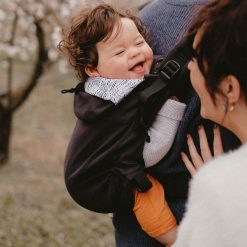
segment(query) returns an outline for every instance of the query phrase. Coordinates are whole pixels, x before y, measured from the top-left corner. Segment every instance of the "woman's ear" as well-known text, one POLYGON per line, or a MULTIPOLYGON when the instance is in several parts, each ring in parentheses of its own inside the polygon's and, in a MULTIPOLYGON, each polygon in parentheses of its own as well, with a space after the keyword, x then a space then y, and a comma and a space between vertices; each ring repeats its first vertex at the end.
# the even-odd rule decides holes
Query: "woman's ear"
POLYGON ((220 87, 222 91, 227 98, 229 106, 237 103, 241 95, 241 90, 239 81, 235 76, 231 75, 229 75, 221 82, 220 87))
POLYGON ((91 66, 86 66, 85 69, 86 74, 90 77, 94 77, 99 76, 101 75, 99 74, 97 68, 95 68, 91 66))

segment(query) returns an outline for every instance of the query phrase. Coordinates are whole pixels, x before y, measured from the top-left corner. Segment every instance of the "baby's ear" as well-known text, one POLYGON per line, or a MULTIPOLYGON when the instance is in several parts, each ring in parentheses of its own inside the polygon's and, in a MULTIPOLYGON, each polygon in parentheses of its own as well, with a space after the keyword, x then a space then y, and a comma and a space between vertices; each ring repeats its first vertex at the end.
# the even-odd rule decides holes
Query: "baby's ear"
POLYGON ((90 77, 100 76, 100 74, 98 72, 97 68, 95 68, 91 66, 86 66, 85 69, 86 74, 90 77))

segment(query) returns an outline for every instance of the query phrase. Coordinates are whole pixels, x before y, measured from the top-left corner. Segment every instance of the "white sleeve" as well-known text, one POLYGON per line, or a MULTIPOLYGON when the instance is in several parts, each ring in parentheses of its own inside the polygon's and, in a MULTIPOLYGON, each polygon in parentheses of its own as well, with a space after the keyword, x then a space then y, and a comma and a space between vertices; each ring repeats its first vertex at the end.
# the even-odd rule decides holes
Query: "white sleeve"
MULTIPOLYGON (((186 206, 186 211, 182 220, 178 228, 177 238, 172 247, 191 247, 226 246, 229 242, 229 246, 243 246, 231 244, 233 237, 231 236, 237 236, 237 232, 226 232, 225 225, 229 225, 229 221, 232 228, 231 221, 225 220, 225 219, 229 218, 225 213, 225 209, 227 206, 222 195, 225 192, 220 181, 221 189, 217 184, 217 180, 221 175, 218 173, 214 174, 214 167, 212 167, 205 172, 205 167, 210 165, 208 164, 199 170, 190 182, 189 193, 189 197, 186 206), (227 242, 223 240, 227 238, 227 242)), ((227 189, 225 193, 230 193, 227 189)), ((238 217, 234 218, 238 220, 238 217)))
POLYGON ((143 152, 143 156, 145 163, 145 167, 149 167, 154 165, 162 159, 167 153, 171 147, 173 143, 177 130, 180 120, 181 120, 186 107, 187 106, 183 103, 169 99, 168 99, 162 107, 158 113, 155 119, 153 124, 148 131, 150 138, 150 143, 146 142, 144 146, 143 152))

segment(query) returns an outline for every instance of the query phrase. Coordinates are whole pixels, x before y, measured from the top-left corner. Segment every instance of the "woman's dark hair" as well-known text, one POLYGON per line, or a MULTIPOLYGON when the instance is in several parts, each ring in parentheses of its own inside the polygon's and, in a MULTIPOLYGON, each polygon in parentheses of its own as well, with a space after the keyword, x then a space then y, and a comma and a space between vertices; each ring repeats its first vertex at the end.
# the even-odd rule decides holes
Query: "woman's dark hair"
POLYGON ((193 37, 200 29, 201 35, 196 49, 198 64, 200 69, 206 80, 206 85, 211 96, 215 100, 215 92, 217 92, 219 83, 228 75, 234 75, 239 80, 241 89, 243 95, 247 100, 247 34, 246 30, 247 20, 247 0, 219 0, 211 3, 201 9, 190 30, 189 33, 193 37))
POLYGON ((77 75, 81 81, 85 81, 89 76, 85 73, 85 67, 88 66, 96 67, 98 63, 98 54, 96 48, 97 43, 110 37, 115 26, 119 24, 118 29, 121 25, 120 20, 122 18, 128 18, 132 20, 136 25, 138 30, 143 37, 147 40, 147 31, 142 25, 140 21, 131 11, 122 9, 117 9, 107 4, 97 4, 99 5, 88 7, 83 9, 76 15, 72 18, 69 25, 63 29, 63 40, 58 44, 58 49, 68 55, 70 63, 75 70, 77 75))

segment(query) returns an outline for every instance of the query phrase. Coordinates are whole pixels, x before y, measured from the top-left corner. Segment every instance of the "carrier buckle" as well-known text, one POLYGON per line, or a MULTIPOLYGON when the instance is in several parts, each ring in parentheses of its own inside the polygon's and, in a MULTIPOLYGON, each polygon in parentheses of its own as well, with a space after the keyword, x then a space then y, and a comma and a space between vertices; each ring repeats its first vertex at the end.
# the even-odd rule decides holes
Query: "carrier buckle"
POLYGON ((169 80, 179 71, 181 67, 179 63, 174 60, 169 60, 163 67, 160 72, 163 78, 167 80, 167 79, 169 80))

